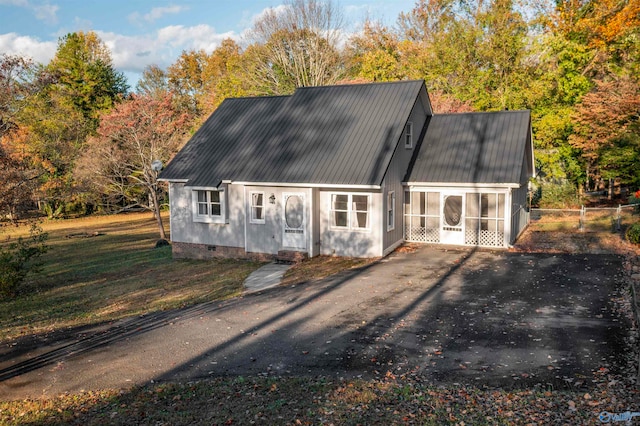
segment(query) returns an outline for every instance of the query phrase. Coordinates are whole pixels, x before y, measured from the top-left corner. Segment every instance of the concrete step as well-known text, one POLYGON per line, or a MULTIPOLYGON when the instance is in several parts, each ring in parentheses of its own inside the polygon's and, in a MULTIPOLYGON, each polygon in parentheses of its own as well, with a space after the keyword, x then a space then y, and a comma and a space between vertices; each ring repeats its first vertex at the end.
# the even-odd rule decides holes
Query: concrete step
POLYGON ((274 260, 278 263, 286 263, 295 264, 303 261, 308 258, 308 253, 304 252, 288 250, 282 250, 278 252, 274 260))

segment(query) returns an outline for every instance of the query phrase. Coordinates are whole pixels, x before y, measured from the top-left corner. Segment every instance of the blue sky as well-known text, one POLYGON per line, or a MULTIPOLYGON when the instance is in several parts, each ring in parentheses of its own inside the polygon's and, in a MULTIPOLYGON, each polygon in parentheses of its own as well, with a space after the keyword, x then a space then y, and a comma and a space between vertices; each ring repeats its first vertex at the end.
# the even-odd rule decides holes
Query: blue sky
MULTIPOLYGON (((211 51, 216 48, 223 39, 229 37, 242 42, 244 33, 267 8, 280 6, 283 0, 186 0, 182 1, 116 0, 0 0, 0 53, 26 55, 41 63, 47 63, 56 51, 58 38, 70 32, 94 30, 111 50, 115 67, 126 74, 132 86, 147 65, 156 64, 164 68, 174 62, 183 50, 200 49, 211 51)), ((394 24, 400 12, 409 12, 415 4, 415 0, 334 0, 334 4, 340 8, 347 24, 345 30, 349 33, 357 32, 360 25, 366 16, 390 25, 394 24)))

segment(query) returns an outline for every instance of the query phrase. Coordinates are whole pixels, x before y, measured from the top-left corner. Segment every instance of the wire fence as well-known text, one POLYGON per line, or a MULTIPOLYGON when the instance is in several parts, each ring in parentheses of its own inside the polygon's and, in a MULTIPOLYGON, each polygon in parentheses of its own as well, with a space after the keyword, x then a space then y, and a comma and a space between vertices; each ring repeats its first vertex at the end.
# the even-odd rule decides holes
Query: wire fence
POLYGON ((617 207, 587 207, 583 206, 578 209, 549 209, 531 208, 531 220, 536 221, 542 229, 551 231, 556 230, 578 230, 588 232, 619 232, 624 231, 626 227, 638 221, 640 208, 640 204, 632 204, 628 205, 621 205, 617 207))

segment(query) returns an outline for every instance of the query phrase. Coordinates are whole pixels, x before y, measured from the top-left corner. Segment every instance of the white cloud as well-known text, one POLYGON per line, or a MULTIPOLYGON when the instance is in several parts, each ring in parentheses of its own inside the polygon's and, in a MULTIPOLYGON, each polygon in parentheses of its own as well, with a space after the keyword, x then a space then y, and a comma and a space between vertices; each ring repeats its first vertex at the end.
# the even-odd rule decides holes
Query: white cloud
POLYGON ((54 4, 50 4, 48 0, 44 1, 15 0, 0 0, 0 4, 4 5, 21 7, 32 11, 37 19, 50 24, 54 24, 58 22, 57 15, 57 11, 59 10, 59 6, 54 4))
POLYGON ((45 22, 52 23, 57 23, 58 21, 57 16, 57 12, 60 6, 50 4, 47 2, 42 4, 36 5, 32 5, 31 7, 34 12, 37 19, 45 22))
MULTIPOLYGON (((132 36, 96 30, 96 33, 110 50, 115 68, 126 73, 140 73, 147 65, 156 64, 164 68, 175 62, 183 50, 198 50, 202 49, 209 53, 216 49, 226 37, 238 40, 239 36, 235 32, 217 33, 214 28, 207 25, 199 25, 194 27, 176 26, 168 26, 160 29, 154 33, 132 36)), ((54 57, 57 47, 57 41, 42 41, 34 37, 24 36, 14 33, 0 34, 0 52, 28 56, 40 63, 46 64, 54 57)))
POLYGON ((160 18, 166 14, 176 14, 189 8, 183 6, 173 5, 174 6, 152 8, 150 12, 144 15, 144 19, 149 22, 152 22, 160 18))
POLYGON ((216 33, 213 27, 206 25, 200 25, 192 27, 176 26, 169 26, 159 29, 156 33, 136 36, 127 36, 110 32, 95 31, 111 51, 114 66, 121 71, 134 72, 141 72, 147 65, 156 64, 163 68, 175 62, 179 55, 185 50, 198 50, 202 49, 209 53, 216 49, 225 38, 238 39, 238 35, 232 32, 216 33))
POLYGON ((138 12, 134 12, 128 16, 128 19, 131 23, 140 24, 142 20, 148 23, 152 23, 157 20, 168 14, 176 14, 189 9, 188 7, 176 5, 164 7, 156 7, 151 9, 151 11, 143 15, 138 12))
POLYGON ((9 33, 5 34, 0 34, 0 52, 15 55, 27 56, 33 59, 34 61, 45 64, 49 62, 53 57, 57 48, 57 42, 53 41, 41 41, 36 38, 28 36, 21 36, 15 33, 9 33))
POLYGON ((0 5, 16 6, 23 7, 27 7, 28 5, 28 1, 26 0, 0 0, 0 5))

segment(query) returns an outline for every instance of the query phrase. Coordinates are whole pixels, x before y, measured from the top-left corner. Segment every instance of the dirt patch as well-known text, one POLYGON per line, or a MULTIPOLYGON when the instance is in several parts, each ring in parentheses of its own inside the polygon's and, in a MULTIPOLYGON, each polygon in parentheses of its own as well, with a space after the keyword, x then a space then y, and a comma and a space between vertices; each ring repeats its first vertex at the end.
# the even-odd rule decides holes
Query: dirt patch
POLYGON ((640 255, 640 247, 632 245, 625 240, 623 233, 601 232, 588 232, 577 230, 545 231, 536 223, 532 223, 530 227, 520 236, 512 250, 516 252, 537 253, 584 253, 597 254, 640 255))

